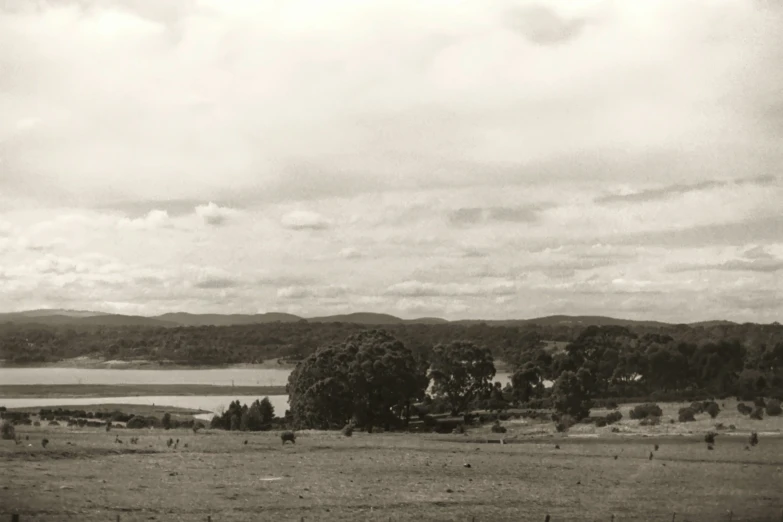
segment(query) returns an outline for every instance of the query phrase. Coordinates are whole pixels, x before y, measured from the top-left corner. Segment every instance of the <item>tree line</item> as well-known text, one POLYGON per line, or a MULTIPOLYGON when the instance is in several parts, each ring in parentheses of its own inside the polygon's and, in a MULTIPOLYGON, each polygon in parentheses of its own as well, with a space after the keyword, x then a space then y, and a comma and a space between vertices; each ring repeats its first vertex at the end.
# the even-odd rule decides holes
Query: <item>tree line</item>
POLYGON ((638 335, 626 327, 592 326, 585 329, 561 351, 553 350, 537 332, 529 332, 502 353, 513 369, 511 382, 506 388, 492 382, 496 372, 494 355, 489 348, 464 340, 438 344, 425 355, 410 348, 386 330, 368 330, 351 335, 344 341, 323 346, 300 362, 290 376, 287 387, 292 421, 299 427, 333 429, 351 426, 371 431, 376 427, 395 429, 409 424, 412 413, 420 412, 420 405, 439 403, 453 415, 467 414, 476 409, 501 410, 510 406, 551 408, 578 421, 587 417, 596 400, 607 401, 612 398, 651 398, 655 400, 682 400, 701 396, 720 397, 737 396, 744 400, 766 396, 783 397, 783 343, 751 350, 735 339, 699 344, 679 342, 669 335, 653 333, 638 335))

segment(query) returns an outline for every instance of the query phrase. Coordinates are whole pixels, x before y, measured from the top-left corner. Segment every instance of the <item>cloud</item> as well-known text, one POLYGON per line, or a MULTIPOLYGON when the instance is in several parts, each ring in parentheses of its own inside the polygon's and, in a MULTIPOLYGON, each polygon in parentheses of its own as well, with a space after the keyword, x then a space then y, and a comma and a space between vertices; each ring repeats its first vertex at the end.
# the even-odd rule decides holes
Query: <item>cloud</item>
POLYGON ((196 206, 195 211, 196 215, 200 217, 206 225, 217 226, 224 225, 228 219, 236 213, 235 210, 225 207, 221 207, 212 202, 207 203, 209 204, 196 206))
POLYGON ((531 223, 537 221, 541 206, 532 206, 518 207, 464 208, 458 209, 452 212, 449 217, 451 223, 460 226, 467 226, 485 223, 494 221, 514 223, 531 223))
POLYGON ((532 4, 509 9, 507 23, 510 28, 535 44, 546 45, 560 44, 577 37, 588 23, 588 18, 567 18, 560 15, 552 9, 542 4, 532 4))
POLYGON ((302 299, 316 298, 321 299, 329 299, 338 298, 347 294, 348 290, 346 287, 337 285, 327 285, 323 286, 294 286, 284 287, 277 290, 277 298, 297 300, 302 299))
POLYGON ((625 194, 609 194, 596 198, 595 202, 601 204, 607 203, 630 202, 644 202, 665 199, 669 197, 679 195, 718 188, 726 187, 732 184, 739 187, 746 184, 762 185, 773 185, 777 180, 773 175, 752 178, 738 179, 730 181, 724 181, 712 180, 689 185, 685 184, 675 184, 656 189, 651 189, 625 194))
POLYGON ((457 283, 437 283, 423 282, 415 280, 393 284, 387 288, 386 293, 390 295, 410 297, 471 296, 511 295, 517 293, 516 284, 512 281, 506 281, 498 282, 488 285, 457 283))
POLYGON ((160 228, 169 225, 170 221, 168 213, 164 210, 152 210, 143 217, 133 219, 123 218, 118 222, 118 227, 123 228, 142 230, 150 230, 160 228))
POLYGON ((783 257, 779 258, 767 251, 764 247, 757 246, 745 251, 742 257, 716 263, 688 263, 676 264, 669 267, 669 271, 674 272, 709 271, 709 270, 735 272, 751 272, 772 273, 783 270, 783 257))
POLYGON ((284 215, 281 219, 281 224, 286 228, 296 230, 325 230, 331 226, 331 222, 323 216, 315 212, 300 210, 295 210, 284 215))

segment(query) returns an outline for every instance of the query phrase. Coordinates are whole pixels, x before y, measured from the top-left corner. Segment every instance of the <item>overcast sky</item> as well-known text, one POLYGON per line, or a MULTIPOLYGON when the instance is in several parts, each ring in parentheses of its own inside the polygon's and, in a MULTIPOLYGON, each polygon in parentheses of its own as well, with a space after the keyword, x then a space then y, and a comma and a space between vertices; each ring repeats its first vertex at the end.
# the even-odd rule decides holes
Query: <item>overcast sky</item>
POLYGON ((388 312, 402 317, 525 318, 551 314, 594 314, 684 322, 719 318, 770 323, 783 317, 783 8, 776 0, 328 0, 51 0, 0 1, 0 308, 5 311, 52 307, 151 315, 171 311, 242 313, 281 311, 307 316, 358 311, 388 312))

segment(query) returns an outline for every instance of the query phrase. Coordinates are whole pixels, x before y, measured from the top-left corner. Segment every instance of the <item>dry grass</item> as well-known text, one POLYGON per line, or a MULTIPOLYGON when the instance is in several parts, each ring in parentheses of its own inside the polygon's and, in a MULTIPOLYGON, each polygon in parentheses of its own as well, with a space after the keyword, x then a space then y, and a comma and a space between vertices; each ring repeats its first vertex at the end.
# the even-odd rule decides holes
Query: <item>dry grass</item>
POLYGON ((481 444, 469 441, 483 439, 483 427, 468 435, 358 434, 346 439, 337 432, 299 432, 296 444, 282 446, 278 433, 234 433, 207 431, 196 435, 186 430, 114 430, 110 433, 87 429, 18 427, 25 444, 0 443, 0 467, 4 472, 0 490, 0 519, 18 511, 22 521, 108 521, 121 514, 121 520, 204 521, 210 514, 213 521, 301 520, 470 520, 474 515, 477 521, 542 520, 548 512, 553 520, 609 520, 614 513, 617 521, 669 521, 676 510, 678 522, 727 520, 727 510, 733 510, 733 520, 780 520, 783 503, 783 437, 762 435, 760 445, 746 452, 744 437, 719 437, 715 451, 708 451, 700 433, 692 436, 653 435, 651 439, 602 433, 594 438, 546 435, 533 437, 523 433, 546 427, 508 424, 517 444, 481 444), (178 450, 168 449, 165 443, 170 437, 181 439, 178 450), (140 436, 139 445, 128 445, 130 436, 140 436), (43 436, 51 441, 47 450, 39 445, 43 436), (649 461, 654 442, 662 446, 649 461), (113 442, 118 434, 124 444, 113 442))

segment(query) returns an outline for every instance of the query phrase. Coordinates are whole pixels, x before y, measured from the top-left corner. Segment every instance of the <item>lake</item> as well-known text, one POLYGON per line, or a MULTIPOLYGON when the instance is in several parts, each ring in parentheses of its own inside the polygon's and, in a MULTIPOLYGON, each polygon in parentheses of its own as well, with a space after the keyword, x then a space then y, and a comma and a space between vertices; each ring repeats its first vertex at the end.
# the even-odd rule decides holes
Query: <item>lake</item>
MULTIPOLYGON (((226 385, 245 386, 284 386, 287 382, 291 369, 185 369, 163 370, 53 368, 0 368, 0 384, 14 385, 79 384, 175 384, 226 385)), ((95 404, 126 404, 163 405, 205 410, 213 412, 226 407, 235 399, 248 404, 261 397, 238 395, 234 396, 140 396, 118 397, 51 398, 41 397, 7 398, 0 397, 0 405, 10 408, 23 407, 77 406, 95 404)), ((276 414, 281 416, 288 408, 288 395, 269 396, 275 408, 276 414)), ((496 375, 492 382, 500 382, 504 385, 510 381, 510 375, 504 371, 496 375)), ((199 418, 210 419, 212 414, 205 414, 199 418)))

